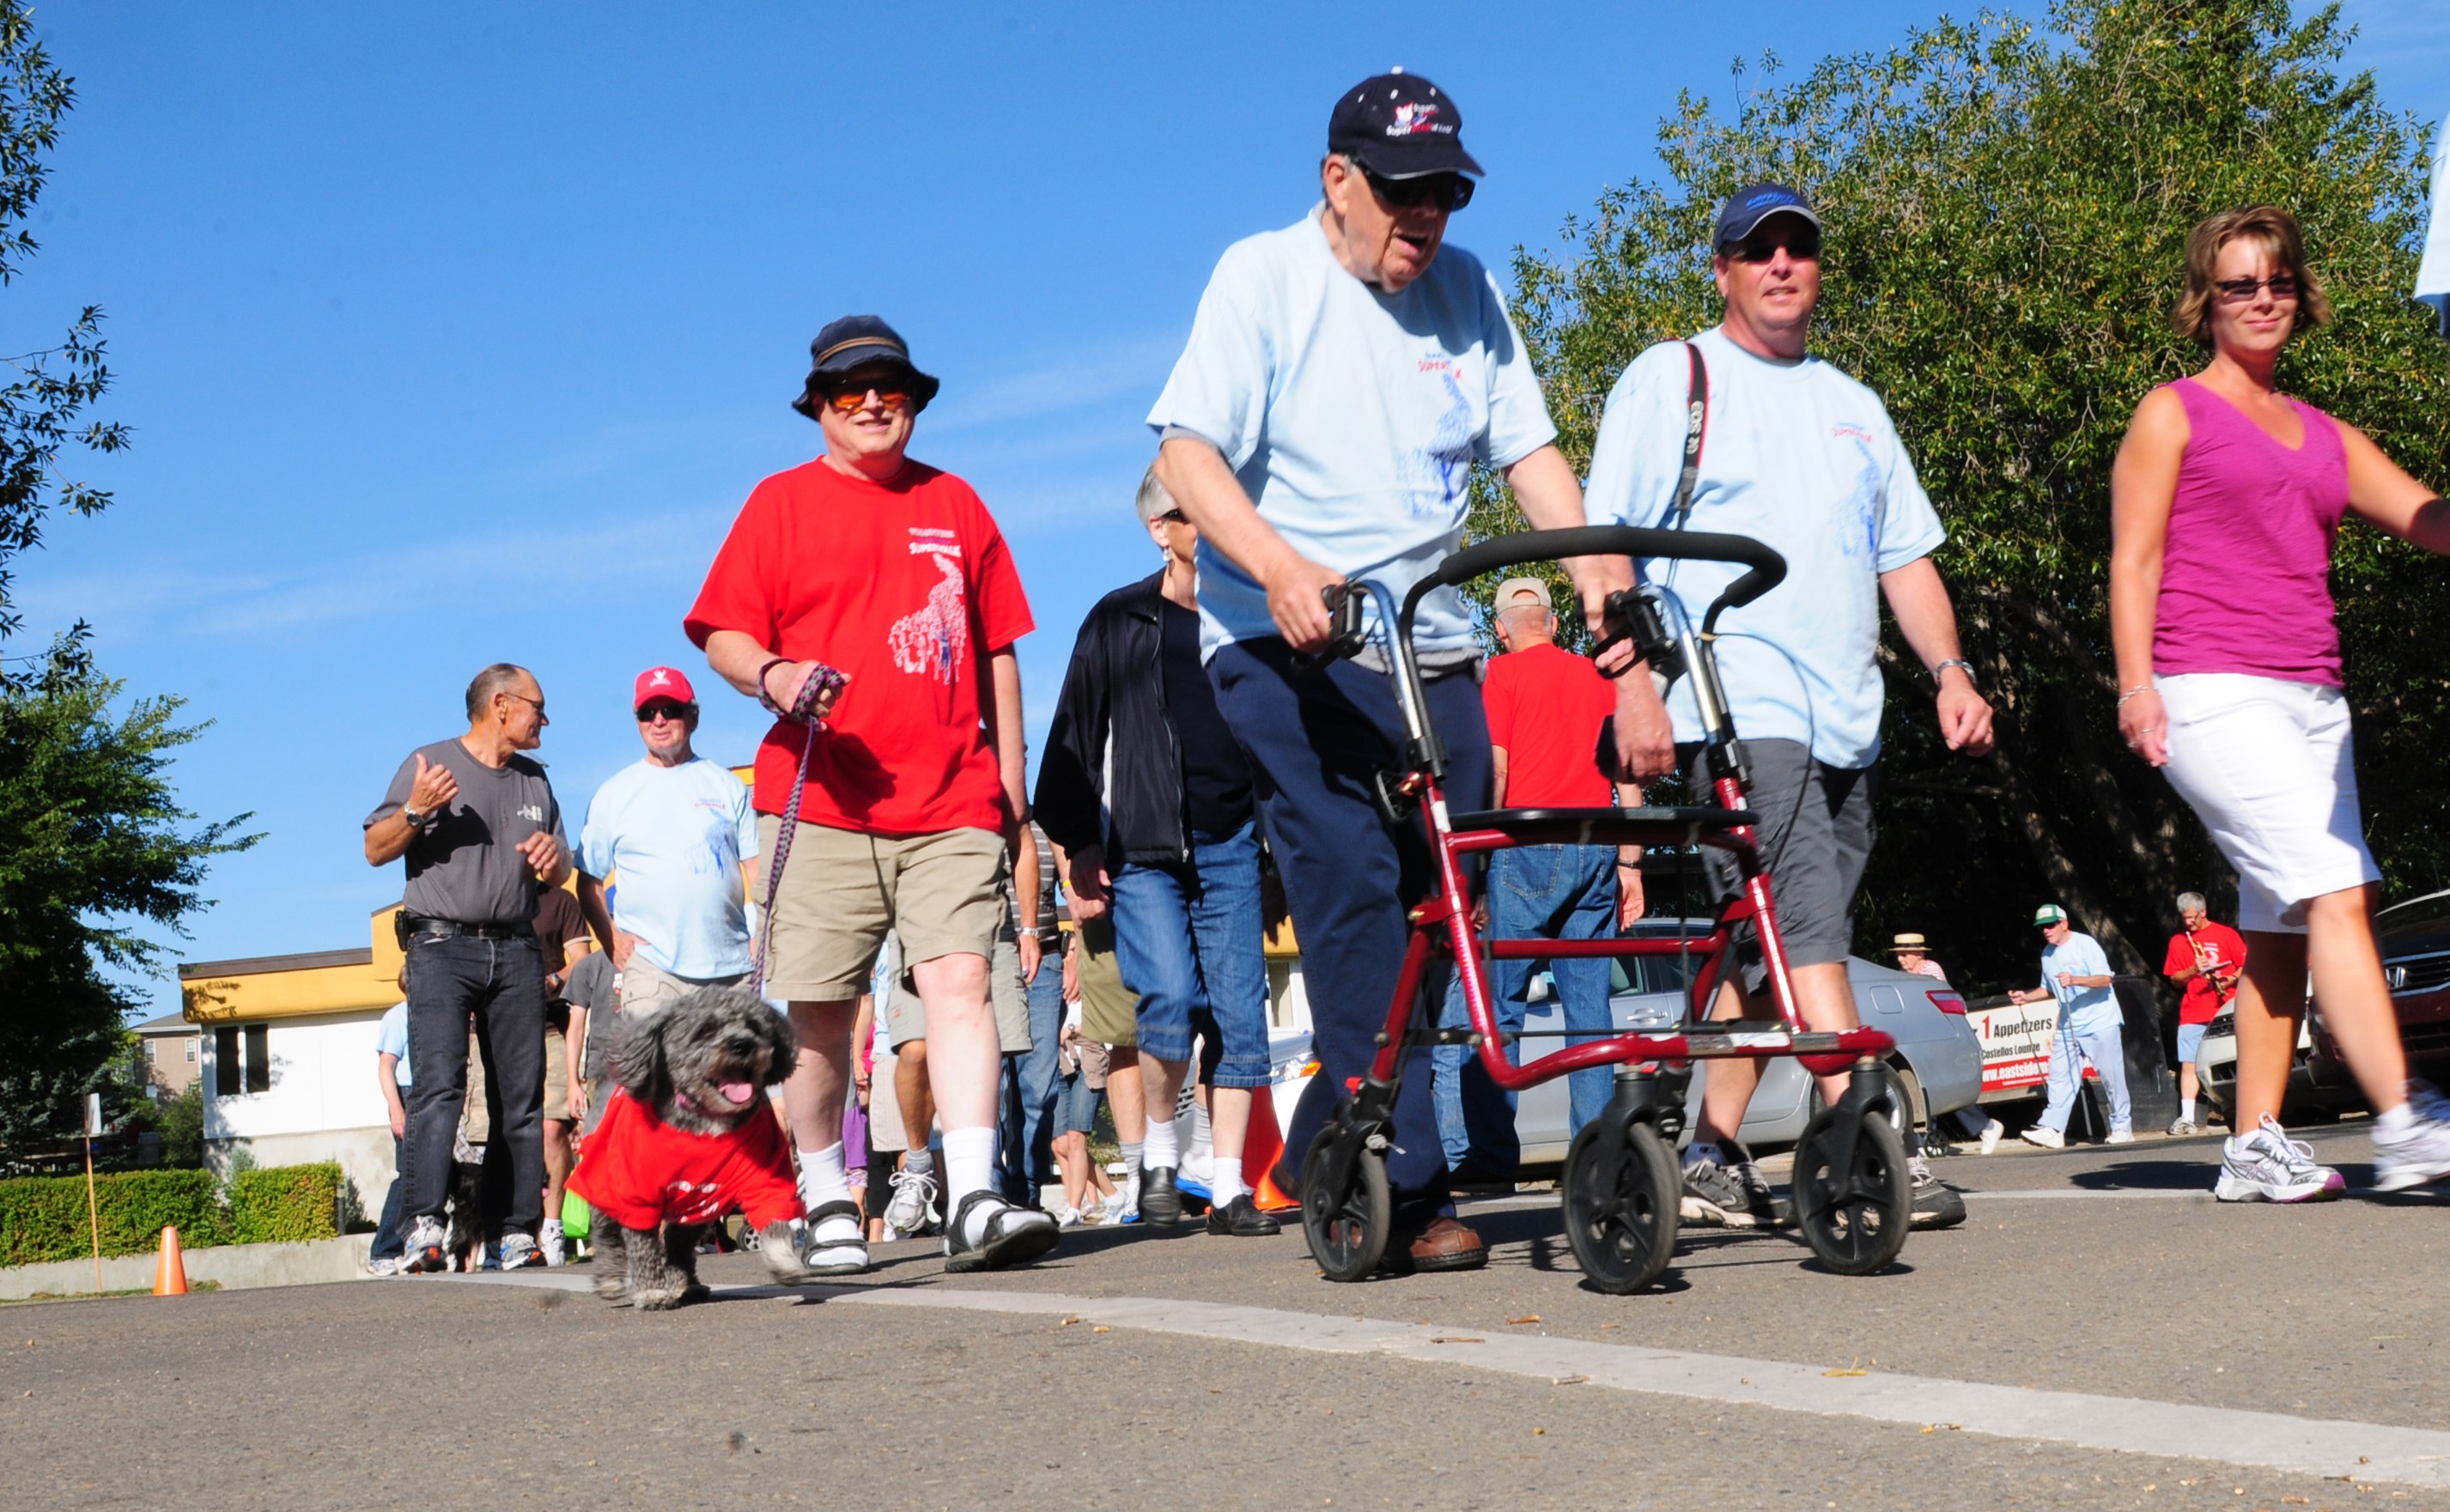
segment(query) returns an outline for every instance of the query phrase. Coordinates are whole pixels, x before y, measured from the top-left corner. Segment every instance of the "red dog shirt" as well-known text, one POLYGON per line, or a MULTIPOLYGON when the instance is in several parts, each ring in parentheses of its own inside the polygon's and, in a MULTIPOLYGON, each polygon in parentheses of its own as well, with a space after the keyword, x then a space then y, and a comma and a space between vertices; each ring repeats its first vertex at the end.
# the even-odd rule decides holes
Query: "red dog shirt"
POLYGON ((738 1129, 724 1134, 697 1134, 671 1128, 621 1089, 612 1091, 598 1129, 585 1138, 584 1156, 567 1183, 593 1208, 630 1231, 652 1230, 664 1221, 690 1225, 711 1223, 737 1209, 755 1226, 805 1216, 789 1158, 774 1118, 761 1106, 738 1129))

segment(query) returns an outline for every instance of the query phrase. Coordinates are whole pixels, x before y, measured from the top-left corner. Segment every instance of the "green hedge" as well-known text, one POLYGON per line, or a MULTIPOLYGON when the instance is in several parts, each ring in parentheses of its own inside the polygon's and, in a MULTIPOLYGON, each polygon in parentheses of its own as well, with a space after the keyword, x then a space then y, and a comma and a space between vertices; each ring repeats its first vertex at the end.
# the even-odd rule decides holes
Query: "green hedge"
MULTIPOLYGON (((228 1222, 216 1178, 206 1170, 159 1170, 110 1173, 95 1179, 103 1254, 121 1255, 156 1250, 161 1228, 176 1224, 186 1246, 228 1243, 228 1222)), ((27 1178, 0 1181, 0 1265, 11 1266, 88 1257, 92 1251, 86 1179, 82 1176, 27 1178)))
POLYGON ((338 1163, 324 1162, 305 1165, 250 1170, 234 1175, 228 1192, 231 1243, 292 1242, 338 1237, 340 1205, 345 1178, 338 1163))
MULTIPOLYGON (((210 1171, 165 1170, 110 1173, 94 1180, 104 1255, 152 1252, 164 1226, 178 1226, 185 1247, 322 1239, 339 1235, 338 1214, 345 1179, 337 1162, 241 1171, 224 1192, 210 1171)), ((71 1176, 0 1180, 0 1267, 85 1258, 93 1253, 85 1177, 71 1176)))

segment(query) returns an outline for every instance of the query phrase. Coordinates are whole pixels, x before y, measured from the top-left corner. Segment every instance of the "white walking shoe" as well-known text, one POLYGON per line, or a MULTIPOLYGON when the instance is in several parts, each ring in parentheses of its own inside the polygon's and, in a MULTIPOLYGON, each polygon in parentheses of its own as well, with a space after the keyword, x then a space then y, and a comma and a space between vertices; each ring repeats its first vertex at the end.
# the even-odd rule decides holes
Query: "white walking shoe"
POLYGON ((2332 1199, 2343 1192, 2346 1184, 2339 1172, 2316 1163, 2310 1144, 2290 1139, 2275 1119, 2265 1114, 2257 1129, 2225 1141, 2223 1168, 2212 1192, 2223 1202, 2263 1201, 2291 1203, 2332 1199))
POLYGON ((2131 1130, 2114 1130, 2106 1136, 2105 1143, 2109 1145, 2124 1145, 2135 1143, 2135 1136, 2131 1130))
POLYGON ((2376 1187, 2382 1191, 2396 1191, 2429 1183, 2450 1174, 2450 1101, 2427 1083, 2413 1080, 2408 1084, 2411 1123, 2393 1136, 2384 1134, 2378 1127, 2372 1138, 2376 1158, 2376 1187))
POLYGON ((2066 1143, 2063 1132, 2037 1124, 2023 1131, 2020 1136, 2025 1142, 2047 1149, 2061 1149, 2066 1143))
POLYGON ((885 1218, 889 1227, 903 1236, 919 1236, 927 1232, 931 1225, 931 1209, 938 1189, 933 1173, 905 1171, 893 1173, 889 1179, 893 1194, 885 1210, 885 1218))
POLYGON ((2004 1124, 1993 1118, 1988 1124, 1979 1137, 1979 1150, 1982 1154, 1987 1155, 1993 1153, 2005 1132, 2004 1124))

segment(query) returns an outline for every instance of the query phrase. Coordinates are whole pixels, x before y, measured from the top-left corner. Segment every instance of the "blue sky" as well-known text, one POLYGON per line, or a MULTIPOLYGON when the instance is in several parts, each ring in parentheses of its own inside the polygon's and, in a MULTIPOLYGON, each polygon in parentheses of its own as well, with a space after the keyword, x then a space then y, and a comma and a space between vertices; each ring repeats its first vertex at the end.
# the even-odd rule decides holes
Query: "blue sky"
MULTIPOLYGON (((758 477, 813 455, 815 429, 787 409, 818 326, 850 310, 885 313, 944 382, 913 451, 971 479, 1008 533, 1041 630, 1021 647, 1033 732, 1042 730, 1078 620, 1099 594, 1154 565, 1126 504, 1151 443, 1142 426, 1217 253, 1235 237, 1294 221, 1312 202, 1326 111, 1341 87, 1398 62, 1447 88, 1490 177, 1450 235, 1495 263, 1517 244, 1544 246, 1607 184, 1650 173, 1654 125, 1683 86, 1724 96, 1732 59, 1772 47, 1792 64, 1894 41, 1938 6, 1877 3, 1748 11, 1679 6, 1077 6, 1035 19, 1021 7, 785 8, 183 6, 58 2, 37 23, 80 92, 35 228, 45 250, 0 303, 0 334, 19 350, 49 343, 84 302, 105 306, 116 387, 103 413, 135 427, 132 453, 74 467, 118 498, 99 519, 55 521, 46 549, 17 564, 27 649, 79 616, 92 622, 104 665, 138 693, 180 692, 214 727, 175 768, 186 804, 208 818, 253 810, 264 843, 216 866, 186 955, 210 959, 355 945, 399 878, 363 865, 358 824, 409 747, 454 732, 467 677, 496 658, 535 668, 555 718, 543 749, 574 827, 588 793, 637 752, 625 704, 631 676, 659 660, 702 670, 677 624, 731 514, 758 477)), ((2394 106, 2437 120, 2450 109, 2450 8, 2362 0, 2359 54, 2394 106)), ((744 761, 765 726, 749 703, 710 688, 701 750, 744 761)))

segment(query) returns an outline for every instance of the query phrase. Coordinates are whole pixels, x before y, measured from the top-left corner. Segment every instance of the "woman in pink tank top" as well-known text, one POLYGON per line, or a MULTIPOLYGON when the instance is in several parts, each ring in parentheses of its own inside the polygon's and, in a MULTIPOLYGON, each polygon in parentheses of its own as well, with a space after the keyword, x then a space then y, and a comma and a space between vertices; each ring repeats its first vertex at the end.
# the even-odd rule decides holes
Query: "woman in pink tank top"
POLYGON ((2114 468, 2111 605, 2121 733, 2131 749, 2164 769, 2240 878, 2240 929, 2250 937, 2244 981, 2235 1000, 2238 1060, 2228 1139, 2214 1194, 2224 1200, 2304 1201, 2339 1195, 2345 1182, 2277 1122, 2305 1010, 2308 971, 2327 1026, 2374 1109, 2377 1184, 2388 1191, 2450 1175, 2450 1100, 2410 1080, 2369 918, 2381 878, 2364 843, 2328 575, 2333 539, 2344 513, 2436 552, 2450 552, 2450 506, 2398 468, 2362 432, 2276 390, 2273 374, 2281 349, 2297 331, 2327 320, 2329 305, 2304 260, 2299 225, 2287 211, 2265 204, 2210 218, 2191 232, 2176 324, 2213 354, 2201 373, 2153 390, 2139 406, 2114 468))

